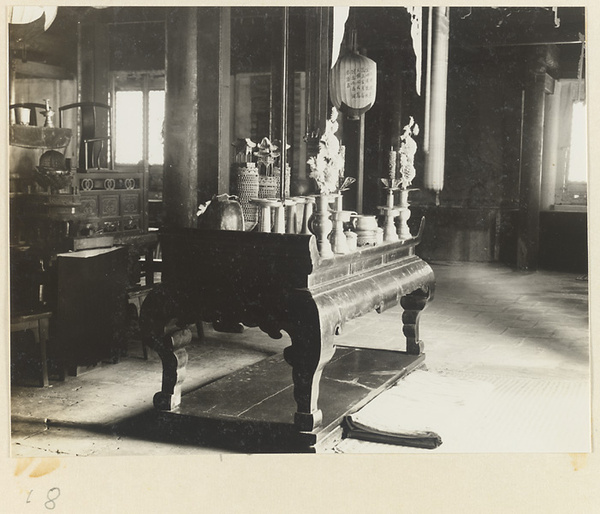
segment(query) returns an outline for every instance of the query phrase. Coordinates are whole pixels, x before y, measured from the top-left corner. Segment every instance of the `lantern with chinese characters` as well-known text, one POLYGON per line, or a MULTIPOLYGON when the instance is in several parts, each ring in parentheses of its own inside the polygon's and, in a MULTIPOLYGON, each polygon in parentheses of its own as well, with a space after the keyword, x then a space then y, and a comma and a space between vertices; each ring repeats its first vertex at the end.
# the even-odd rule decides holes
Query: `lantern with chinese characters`
POLYGON ((351 46, 348 52, 340 56, 331 71, 330 80, 330 95, 333 105, 338 109, 343 112, 351 119, 357 119, 372 107, 375 101, 376 95, 377 67, 374 61, 358 53, 356 41, 356 31, 351 32, 351 46))

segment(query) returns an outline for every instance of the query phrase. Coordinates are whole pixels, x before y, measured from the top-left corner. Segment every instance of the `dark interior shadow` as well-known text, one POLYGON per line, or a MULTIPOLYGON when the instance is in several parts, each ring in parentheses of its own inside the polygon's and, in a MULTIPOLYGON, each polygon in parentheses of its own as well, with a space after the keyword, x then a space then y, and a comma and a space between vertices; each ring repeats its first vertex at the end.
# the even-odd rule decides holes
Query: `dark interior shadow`
POLYGON ((113 423, 98 423, 70 422, 48 419, 45 424, 49 430, 64 428, 79 430, 108 436, 128 438, 171 445, 212 448, 226 452, 250 454, 255 453, 306 453, 301 440, 292 424, 218 418, 187 418, 180 416, 174 416, 151 409, 113 423))

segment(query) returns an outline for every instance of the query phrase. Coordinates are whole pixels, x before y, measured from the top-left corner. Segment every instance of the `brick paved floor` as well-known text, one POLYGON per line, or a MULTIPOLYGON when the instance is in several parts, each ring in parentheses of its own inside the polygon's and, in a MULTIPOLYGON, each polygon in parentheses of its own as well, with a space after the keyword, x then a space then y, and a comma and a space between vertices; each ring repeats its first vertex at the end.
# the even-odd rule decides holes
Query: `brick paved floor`
MULTIPOLYGON (((477 403, 467 403, 456 417, 436 419, 437 403, 425 400, 434 430, 439 429, 444 443, 435 451, 443 453, 495 452, 587 452, 590 447, 590 360, 588 298, 588 282, 578 275, 552 272, 519 272, 500 265, 468 263, 433 263, 437 285, 436 294, 421 315, 421 338, 425 344, 426 365, 434 382, 436 377, 471 381, 481 388, 493 386, 477 403)), ((387 346, 403 348, 402 336, 395 331, 401 311, 392 309, 379 316, 369 315, 366 320, 346 331, 348 338, 368 342, 378 339, 373 335, 385 334, 387 346)), ((346 439, 333 450, 343 453, 428 453, 432 451, 346 439)), ((400 427, 411 419, 401 404, 394 404, 393 394, 383 393, 379 405, 395 405, 393 411, 398 413, 391 423, 380 411, 370 422, 400 427)), ((402 391, 403 383, 398 383, 398 391, 402 391)))
MULTIPOLYGON (((436 290, 434 298, 423 311, 420 321, 420 337, 424 341, 427 367, 431 369, 471 370, 489 372, 493 369, 512 374, 584 378, 589 375, 588 282, 579 279, 578 275, 553 272, 519 272, 501 265, 470 263, 433 263, 436 279, 436 290)), ((398 330, 398 320, 402 309, 395 308, 378 315, 374 313, 353 322, 342 336, 351 344, 370 346, 381 344, 402 349, 404 343, 402 335, 398 330)))

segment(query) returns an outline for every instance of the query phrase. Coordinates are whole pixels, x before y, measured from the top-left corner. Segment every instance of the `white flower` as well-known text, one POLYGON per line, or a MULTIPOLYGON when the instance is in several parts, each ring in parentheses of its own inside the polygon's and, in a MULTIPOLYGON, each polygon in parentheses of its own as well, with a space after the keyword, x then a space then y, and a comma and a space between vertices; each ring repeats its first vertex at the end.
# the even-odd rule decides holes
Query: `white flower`
POLYGON ((338 191, 343 180, 345 156, 344 150, 335 134, 339 126, 336 120, 338 115, 337 109, 333 107, 330 119, 326 121, 326 125, 325 130, 319 142, 319 150, 316 156, 310 157, 307 162, 311 170, 309 177, 314 179, 321 194, 328 194, 338 191))
POLYGON ((406 189, 411 185, 416 173, 414 166, 414 159, 417 149, 417 144, 411 136, 419 134, 419 127, 414 121, 413 117, 411 116, 408 124, 403 129, 403 133, 400 138, 401 143, 399 151, 400 157, 400 179, 402 184, 402 188, 406 189))

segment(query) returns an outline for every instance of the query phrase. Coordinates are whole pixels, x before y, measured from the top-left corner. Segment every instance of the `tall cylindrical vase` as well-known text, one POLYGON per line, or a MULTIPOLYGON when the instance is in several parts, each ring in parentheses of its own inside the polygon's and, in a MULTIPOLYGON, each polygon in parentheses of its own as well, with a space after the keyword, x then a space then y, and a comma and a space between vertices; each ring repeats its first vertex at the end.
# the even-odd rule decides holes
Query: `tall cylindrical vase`
MULTIPOLYGON (((275 178, 276 182, 276 195, 279 199, 282 197, 281 184, 281 172, 280 167, 275 167, 273 174, 275 178)), ((285 183, 285 198, 290 198, 290 189, 291 169, 288 163, 286 166, 285 183)))
POLYGON ((312 216, 311 220, 309 220, 309 228, 316 237, 317 239, 317 245, 320 255, 325 258, 333 257, 334 254, 328 237, 333 228, 333 224, 330 218, 331 214, 329 210, 329 205, 330 199, 329 195, 321 194, 316 197, 315 209, 312 216))
POLYGON ((278 192, 278 177, 271 175, 272 176, 260 175, 259 178, 259 187, 258 198, 270 198, 274 199, 279 197, 278 192))
POLYGON ((251 228, 255 226, 257 222, 257 206, 251 203, 251 200, 259 196, 259 175, 255 163, 248 163, 243 167, 238 168, 237 179, 237 190, 240 203, 243 211, 246 228, 251 228))
POLYGON ((310 234, 310 221, 312 220, 315 202, 315 197, 311 196, 304 197, 300 197, 304 200, 304 205, 302 217, 302 223, 300 233, 305 234, 310 234))

